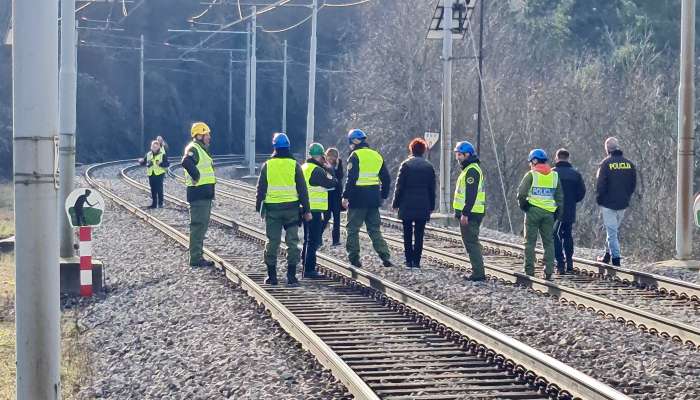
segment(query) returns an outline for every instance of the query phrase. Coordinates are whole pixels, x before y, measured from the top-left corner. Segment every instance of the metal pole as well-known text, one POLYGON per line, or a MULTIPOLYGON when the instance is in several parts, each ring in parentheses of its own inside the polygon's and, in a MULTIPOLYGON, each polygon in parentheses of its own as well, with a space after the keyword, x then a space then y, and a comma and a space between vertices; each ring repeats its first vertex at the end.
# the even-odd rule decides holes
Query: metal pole
POLYGON ((679 97, 678 106, 678 142, 676 224, 676 258, 680 260, 689 260, 692 255, 692 203, 693 167, 694 115, 694 88, 695 0, 683 0, 682 5, 681 30, 681 51, 679 97))
POLYGON ((451 125, 452 103, 451 99, 452 91, 452 13, 452 0, 443 0, 443 50, 442 54, 443 64, 443 83, 442 108, 441 131, 442 131, 440 169, 440 213, 445 214, 449 212, 451 204, 450 182, 451 176, 452 148, 451 125))
POLYGON ((140 36, 140 79, 139 94, 140 116, 140 138, 139 147, 138 151, 140 152, 145 144, 144 121, 144 76, 145 78, 144 69, 144 36, 142 33, 140 36))
POLYGON ((60 38, 61 42, 59 84, 59 117, 60 121, 59 134, 59 161, 60 181, 58 209, 60 244, 60 256, 68 258, 74 256, 74 237, 73 230, 64 211, 65 201, 73 188, 73 179, 75 175, 75 138, 76 126, 77 58, 75 19, 75 0, 61 0, 61 33, 60 38))
POLYGON ((284 40, 283 68, 283 80, 282 119, 282 132, 286 133, 287 131, 287 70, 287 64, 288 60, 287 51, 287 40, 284 40))
POLYGON ((228 99, 227 108, 228 120, 227 118, 228 126, 228 138, 227 142, 230 153, 233 153, 233 143, 232 116, 233 77, 233 53, 231 50, 229 53, 228 68, 228 99))
POLYGON ((28 1, 16 0, 13 4, 13 34, 12 57, 13 79, 13 141, 15 241, 16 305, 16 398, 20 400, 43 400, 60 398, 59 252, 57 202, 58 198, 56 169, 58 129, 58 8, 55 1, 47 0, 28 1))
POLYGON ((485 0, 480 1, 480 18, 479 41, 478 66, 478 101, 477 124, 477 145, 476 149, 478 154, 480 154, 481 137, 482 127, 482 94, 483 86, 482 82, 483 76, 483 42, 484 26, 485 4, 485 0))
POLYGON ((309 74, 308 99, 307 116, 306 143, 305 149, 308 149, 311 144, 314 140, 315 107, 316 71, 317 34, 317 24, 318 0, 313 0, 312 9, 312 27, 310 43, 309 74))
POLYGON ((250 24, 248 24, 247 27, 248 32, 246 38, 246 84, 245 119, 244 146, 243 145, 244 159, 246 161, 250 159, 249 146, 248 144, 250 140, 250 91, 251 87, 250 80, 251 62, 250 42, 251 38, 250 29, 250 24))
POLYGON ((256 91, 257 55, 256 43, 257 19, 256 8, 254 5, 252 15, 251 28, 252 32, 251 53, 251 74, 250 79, 251 87, 250 91, 251 95, 250 108, 250 122, 249 160, 249 176, 255 176, 256 140, 256 91))

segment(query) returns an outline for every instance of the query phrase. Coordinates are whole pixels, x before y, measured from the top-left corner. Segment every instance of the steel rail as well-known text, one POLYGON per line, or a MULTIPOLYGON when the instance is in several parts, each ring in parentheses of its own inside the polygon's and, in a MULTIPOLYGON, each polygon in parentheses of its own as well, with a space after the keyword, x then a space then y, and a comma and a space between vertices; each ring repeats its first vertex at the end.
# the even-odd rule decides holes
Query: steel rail
MULTIPOLYGON (((532 383, 541 387, 546 387, 545 392, 553 396, 587 399, 629 399, 629 397, 541 352, 434 301, 372 273, 354 267, 346 263, 322 253, 318 253, 318 264, 321 271, 350 280, 355 284, 374 291, 379 294, 384 301, 389 301, 393 307, 413 316, 436 329, 464 346, 478 349, 508 368, 529 376, 532 383)), ((264 243, 266 239, 265 233, 254 227, 234 220, 212 211, 212 219, 228 227, 233 226, 238 233, 264 243)), ((127 167, 121 171, 121 177, 131 185, 147 192, 149 187, 126 175, 126 171, 134 167, 127 167)), ((187 203, 168 194, 167 199, 181 207, 187 207, 187 203)), ((216 260, 221 265, 222 260, 216 260)))
MULTIPOLYGON (((558 298, 563 303, 574 306, 579 309, 593 311, 607 318, 613 318, 620 322, 634 326, 645 332, 678 341, 700 350, 700 328, 684 323, 609 299, 567 286, 558 284, 488 263, 484 263, 486 275, 500 281, 529 288, 538 292, 558 298)), ((462 255, 424 245, 424 253, 427 258, 441 265, 462 270, 470 270, 469 258, 462 255)), ((385 234, 385 239, 392 248, 399 251, 403 250, 403 240, 385 234)), ((241 196, 220 190, 218 191, 225 196, 251 204, 251 200, 241 196)), ((223 180, 226 184, 245 191, 251 191, 249 185, 223 180)), ((455 236, 450 231, 435 227, 431 228, 444 235, 455 236)), ((484 246, 486 250, 498 254, 517 256, 513 254, 503 253, 490 250, 488 246, 484 246)), ((513 245, 499 241, 491 241, 518 247, 524 250, 523 246, 513 245)), ((687 285, 693 286, 693 284, 678 281, 687 285)), ((384 219, 398 220, 383 216, 384 219)))
MULTIPOLYGON (((297 317, 264 289, 245 274, 210 250, 205 248, 203 252, 223 269, 227 278, 237 284, 260 304, 264 306, 285 331, 302 345, 306 349, 311 352, 322 365, 330 370, 336 378, 344 384, 350 393, 358 399, 375 400, 379 398, 374 392, 352 369, 349 365, 297 317)), ((186 248, 190 245, 188 236, 147 213, 127 201, 122 199, 92 177, 91 172, 97 168, 123 163, 125 161, 117 161, 89 167, 85 173, 85 180, 105 196, 161 231, 186 248)), ((242 226, 221 218, 216 219, 229 228, 241 230, 242 226)))

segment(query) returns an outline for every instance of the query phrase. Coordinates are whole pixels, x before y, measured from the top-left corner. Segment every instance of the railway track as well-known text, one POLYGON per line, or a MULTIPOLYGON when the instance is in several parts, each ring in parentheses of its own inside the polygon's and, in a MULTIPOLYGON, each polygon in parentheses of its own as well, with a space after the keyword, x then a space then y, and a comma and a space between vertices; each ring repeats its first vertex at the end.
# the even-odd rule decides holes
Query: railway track
MULTIPOLYGON (((263 244, 265 240, 264 231, 212 212, 218 234, 208 240, 212 247, 205 250, 207 256, 215 261, 226 277, 237 284, 269 311, 282 327, 339 379, 357 399, 449 399, 472 398, 525 399, 629 399, 609 387, 519 342, 396 284, 323 254, 319 254, 319 270, 326 276, 323 280, 308 282, 297 288, 273 287, 263 284, 263 274, 258 271, 246 273, 238 269, 226 256, 226 249, 231 247, 231 234, 263 244)), ((105 195, 186 247, 188 237, 172 225, 181 225, 188 204, 170 195, 165 198, 180 211, 175 221, 159 220, 128 201, 93 176, 98 169, 118 164, 114 162, 91 167, 85 173, 87 181, 105 195)), ((127 184, 144 191, 148 190, 145 185, 127 176, 130 166, 120 174, 127 184)))
MULTIPOLYGON (((700 345, 700 286, 690 283, 654 274, 611 266, 584 259, 577 259, 574 266, 576 273, 562 276, 555 275, 554 282, 527 276, 520 272, 521 266, 519 261, 523 256, 523 246, 495 240, 483 238, 481 243, 484 250, 486 273, 491 279, 527 287, 544 294, 557 297, 561 302, 585 311, 592 310, 599 314, 636 327, 645 332, 684 343, 697 349, 700 345)), ((442 266, 468 271, 470 267, 468 259, 464 254, 459 234, 446 229, 428 226, 426 230, 424 257, 442 266)), ((250 185, 219 178, 218 182, 237 192, 217 188, 218 193, 237 202, 253 205, 254 188, 250 185)), ((383 224, 395 232, 385 233, 385 238, 392 248, 402 252, 401 221, 391 217, 382 216, 383 224)), ((170 169, 171 175, 182 180, 174 171, 175 167, 170 169)))

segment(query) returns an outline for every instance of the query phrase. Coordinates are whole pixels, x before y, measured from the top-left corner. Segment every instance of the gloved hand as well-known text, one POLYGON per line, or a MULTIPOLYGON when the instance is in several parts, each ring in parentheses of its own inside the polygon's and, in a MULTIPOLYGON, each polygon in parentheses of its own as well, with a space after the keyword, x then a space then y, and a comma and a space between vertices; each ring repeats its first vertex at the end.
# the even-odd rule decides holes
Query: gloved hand
POLYGON ((519 199, 518 201, 520 209, 524 212, 526 212, 528 211, 530 206, 529 202, 525 199, 519 199))

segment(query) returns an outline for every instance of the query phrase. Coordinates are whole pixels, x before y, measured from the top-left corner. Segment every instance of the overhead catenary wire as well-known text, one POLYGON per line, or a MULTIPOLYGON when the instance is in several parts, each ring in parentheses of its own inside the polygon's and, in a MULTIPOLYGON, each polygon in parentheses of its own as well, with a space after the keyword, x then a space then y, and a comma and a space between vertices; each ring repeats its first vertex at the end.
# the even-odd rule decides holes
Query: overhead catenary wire
MULTIPOLYGON (((510 211, 508 205, 508 200, 505 187, 504 178, 501 168, 493 127, 488 106, 488 102, 485 87, 483 80, 482 71, 476 69, 483 94, 483 101, 484 109, 489 127, 489 132, 494 152, 499 179, 501 186, 504 202, 504 206, 508 221, 511 235, 514 232, 510 211)), ((470 19, 467 17, 467 26, 470 37, 470 41, 474 56, 477 57, 478 53, 476 47, 470 19)))
POLYGON ((189 21, 191 22, 195 22, 198 18, 199 19, 208 13, 213 7, 213 6, 217 5, 217 1, 215 0, 206 8, 206 9, 199 14, 194 16, 190 17, 189 21))
POLYGON ((349 7, 363 4, 367 3, 372 0, 361 0, 351 3, 339 4, 325 3, 321 6, 332 7, 349 7))

